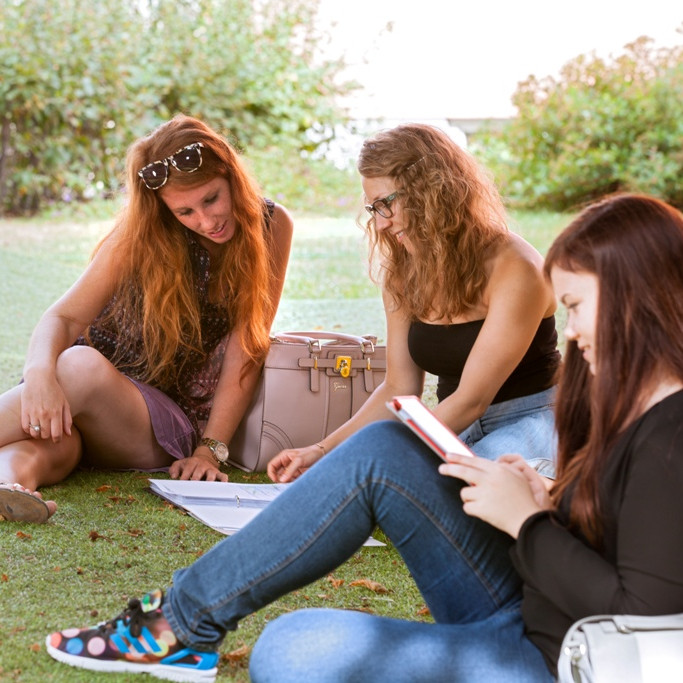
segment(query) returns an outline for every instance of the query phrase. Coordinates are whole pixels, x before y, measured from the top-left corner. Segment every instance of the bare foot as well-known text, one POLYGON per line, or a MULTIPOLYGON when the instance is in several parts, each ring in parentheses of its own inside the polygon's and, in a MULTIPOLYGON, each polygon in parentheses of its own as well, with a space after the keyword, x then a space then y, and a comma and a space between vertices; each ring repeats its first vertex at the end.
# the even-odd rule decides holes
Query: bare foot
POLYGON ((20 485, 2 482, 0 486, 0 514, 6 521, 18 521, 40 523, 47 521, 58 508, 53 500, 43 501, 41 492, 33 491, 20 485))

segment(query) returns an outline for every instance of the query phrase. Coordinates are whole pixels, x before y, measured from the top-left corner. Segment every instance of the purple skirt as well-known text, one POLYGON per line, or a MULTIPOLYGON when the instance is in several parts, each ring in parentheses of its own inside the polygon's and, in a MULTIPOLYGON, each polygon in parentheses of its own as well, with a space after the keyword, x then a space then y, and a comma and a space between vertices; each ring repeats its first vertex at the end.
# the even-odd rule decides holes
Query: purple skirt
MULTIPOLYGON (((197 440, 195 432, 188 418, 174 401, 161 391, 145 383, 129 378, 137 387, 145 400, 149 413, 154 435, 158 443, 169 455, 176 459, 181 459, 192 456, 197 440)), ((169 468, 156 468, 140 471, 165 471, 169 468)))

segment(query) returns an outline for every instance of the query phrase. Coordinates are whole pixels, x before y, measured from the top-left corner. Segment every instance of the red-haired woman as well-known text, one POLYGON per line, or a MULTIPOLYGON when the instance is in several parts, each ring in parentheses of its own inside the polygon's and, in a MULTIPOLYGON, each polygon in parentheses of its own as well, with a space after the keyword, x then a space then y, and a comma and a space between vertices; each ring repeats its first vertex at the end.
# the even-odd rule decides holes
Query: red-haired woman
POLYGON ((83 275, 41 318, 31 338, 21 384, 0 396, 0 514, 10 520, 43 521, 56 510, 54 501, 43 502, 36 488, 60 482, 80 463, 94 467, 149 470, 169 468, 171 476, 188 479, 227 480, 219 468, 227 453, 226 446, 246 409, 268 348, 268 334, 282 291, 292 235, 292 220, 283 207, 263 198, 238 155, 224 138, 195 118, 179 115, 132 145, 126 158, 128 201, 110 234, 103 239, 83 275))

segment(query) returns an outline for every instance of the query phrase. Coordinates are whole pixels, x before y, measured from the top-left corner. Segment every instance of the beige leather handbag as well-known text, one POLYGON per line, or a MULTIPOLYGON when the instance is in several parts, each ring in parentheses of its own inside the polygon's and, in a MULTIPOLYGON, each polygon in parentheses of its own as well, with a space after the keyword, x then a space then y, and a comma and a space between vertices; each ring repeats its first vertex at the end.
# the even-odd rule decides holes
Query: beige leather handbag
POLYGON ((354 415, 384 378, 386 367, 386 347, 376 345, 376 337, 320 331, 316 332, 290 332, 278 334, 271 338, 271 346, 263 369, 261 378, 251 403, 229 446, 229 464, 248 471, 264 471, 269 461, 283 449, 310 445, 318 442, 354 415))

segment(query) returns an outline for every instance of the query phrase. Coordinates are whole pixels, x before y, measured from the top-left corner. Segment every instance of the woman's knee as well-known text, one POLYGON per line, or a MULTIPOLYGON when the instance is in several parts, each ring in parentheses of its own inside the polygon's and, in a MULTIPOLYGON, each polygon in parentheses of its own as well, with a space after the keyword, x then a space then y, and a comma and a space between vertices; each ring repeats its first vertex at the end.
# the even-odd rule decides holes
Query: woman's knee
MULTIPOLYGON (((277 680, 282 682, 284 674, 293 680, 306 681, 306 676, 302 677, 303 672, 292 666, 290 648, 300 651, 298 638, 300 634, 299 622, 301 621, 299 611, 281 616, 268 624, 260 636, 253 649, 250 658, 249 669, 250 679, 256 683, 264 683, 277 680), (283 655, 288 664, 284 666, 283 655)), ((305 638, 302 642, 305 647, 308 642, 305 638)), ((308 663, 305 668, 310 667, 308 663)), ((297 655, 297 659, 302 659, 297 655)))
POLYGON ((367 651, 357 652, 352 644, 359 635, 354 612, 326 609, 304 609, 281 616, 267 625, 252 651, 249 670, 251 679, 256 683, 266 683, 274 681, 281 683, 299 683, 303 681, 330 681, 349 680, 349 673, 354 670, 354 662, 366 661, 371 654, 367 651))
POLYGON ((56 372, 59 383, 67 395, 74 394, 84 397, 101 385, 112 372, 113 366, 101 353, 92 347, 82 346, 72 346, 61 353, 57 359, 56 372))

